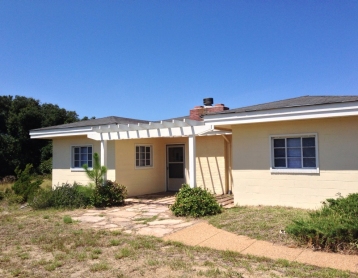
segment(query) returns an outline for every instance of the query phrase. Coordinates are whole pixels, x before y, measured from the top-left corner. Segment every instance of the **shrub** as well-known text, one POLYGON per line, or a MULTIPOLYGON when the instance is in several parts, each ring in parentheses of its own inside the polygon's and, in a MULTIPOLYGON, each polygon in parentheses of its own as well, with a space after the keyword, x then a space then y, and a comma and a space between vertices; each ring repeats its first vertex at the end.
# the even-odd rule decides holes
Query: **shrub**
POLYGON ((286 227, 286 232, 290 234, 300 242, 311 244, 316 248, 318 248, 333 251, 339 251, 345 249, 357 249, 358 233, 358 193, 353 193, 344 198, 340 196, 336 199, 328 199, 323 203, 323 207, 319 210, 309 213, 309 219, 298 219, 291 221, 294 222, 286 227))
POLYGON ((74 208, 87 207, 91 205, 92 198, 93 192, 93 188, 80 185, 76 183, 72 185, 67 183, 57 187, 53 190, 39 190, 30 202, 30 206, 36 209, 42 209, 51 207, 56 208, 74 208))
POLYGON ((217 202, 213 195, 209 192, 199 187, 193 188, 184 183, 182 187, 176 195, 176 199, 174 204, 170 208, 175 216, 185 216, 200 217, 208 215, 214 215, 222 212, 222 208, 217 202))
POLYGON ((13 190, 8 188, 7 188, 4 193, 4 197, 6 200, 8 204, 19 204, 23 202, 23 197, 20 195, 15 194, 13 190))
POLYGON ((44 175, 46 174, 50 174, 52 171, 52 158, 49 159, 42 162, 41 163, 39 166, 39 168, 40 172, 44 175))
POLYGON ((42 182, 42 180, 37 178, 34 182, 30 181, 34 178, 31 175, 31 171, 33 167, 31 164, 27 164, 24 170, 23 171, 18 168, 14 169, 17 176, 17 179, 12 187, 13 191, 18 195, 22 196, 23 201, 26 202, 30 196, 31 196, 39 189, 42 182))
POLYGON ((93 199, 93 205, 97 207, 117 206, 124 205, 124 202, 127 195, 127 190, 125 186, 117 183, 117 182, 109 180, 107 180, 103 185, 101 184, 96 185, 94 190, 93 199))

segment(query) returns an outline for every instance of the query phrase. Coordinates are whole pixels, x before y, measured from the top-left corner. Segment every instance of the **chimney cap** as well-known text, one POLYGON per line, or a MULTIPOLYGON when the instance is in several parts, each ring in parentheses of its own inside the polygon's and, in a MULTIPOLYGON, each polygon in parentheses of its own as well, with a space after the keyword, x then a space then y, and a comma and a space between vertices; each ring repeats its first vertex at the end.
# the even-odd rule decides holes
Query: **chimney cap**
POLYGON ((204 106, 212 106, 214 101, 213 98, 204 98, 203 100, 204 106))

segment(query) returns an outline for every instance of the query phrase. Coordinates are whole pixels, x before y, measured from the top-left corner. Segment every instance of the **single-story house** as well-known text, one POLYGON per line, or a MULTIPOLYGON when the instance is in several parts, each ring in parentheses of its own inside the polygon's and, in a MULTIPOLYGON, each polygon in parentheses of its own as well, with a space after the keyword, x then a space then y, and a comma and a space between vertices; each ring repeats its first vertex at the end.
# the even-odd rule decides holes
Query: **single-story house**
POLYGON ((81 166, 85 163, 91 165, 94 151, 100 154, 102 164, 108 167, 107 179, 115 180, 127 186, 129 196, 166 191, 177 191, 183 183, 205 188, 216 194, 234 193, 234 203, 241 205, 278 205, 308 208, 317 208, 324 199, 336 197, 337 192, 345 195, 358 191, 358 96, 305 96, 235 109, 229 109, 222 104, 212 105, 212 99, 204 99, 204 105, 193 107, 189 116, 163 121, 153 122, 117 117, 109 117, 38 129, 29 131, 32 139, 53 139, 53 185, 60 185, 65 182, 79 182, 85 184, 89 182, 81 166))

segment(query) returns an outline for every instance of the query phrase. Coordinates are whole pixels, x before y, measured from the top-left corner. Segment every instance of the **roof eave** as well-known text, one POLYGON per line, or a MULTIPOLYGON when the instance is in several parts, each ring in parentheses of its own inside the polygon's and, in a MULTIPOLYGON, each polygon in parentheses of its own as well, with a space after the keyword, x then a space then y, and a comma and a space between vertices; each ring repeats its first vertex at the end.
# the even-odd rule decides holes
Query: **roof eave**
POLYGON ((266 110, 234 113, 211 114, 203 116, 205 124, 218 125, 246 124, 250 123, 271 122, 279 121, 300 120, 320 118, 351 116, 358 115, 358 101, 353 102, 349 102, 328 104, 307 106, 302 106, 283 108, 266 110))

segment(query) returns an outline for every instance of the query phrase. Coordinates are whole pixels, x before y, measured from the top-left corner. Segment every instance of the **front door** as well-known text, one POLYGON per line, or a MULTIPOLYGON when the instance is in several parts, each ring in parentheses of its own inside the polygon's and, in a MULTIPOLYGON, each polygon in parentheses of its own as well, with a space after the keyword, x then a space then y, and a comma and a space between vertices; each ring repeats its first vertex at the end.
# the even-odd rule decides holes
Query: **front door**
POLYGON ((185 183, 185 172, 184 174, 185 169, 184 146, 185 145, 169 145, 171 146, 167 146, 167 190, 170 191, 178 191, 181 187, 182 184, 185 183))

